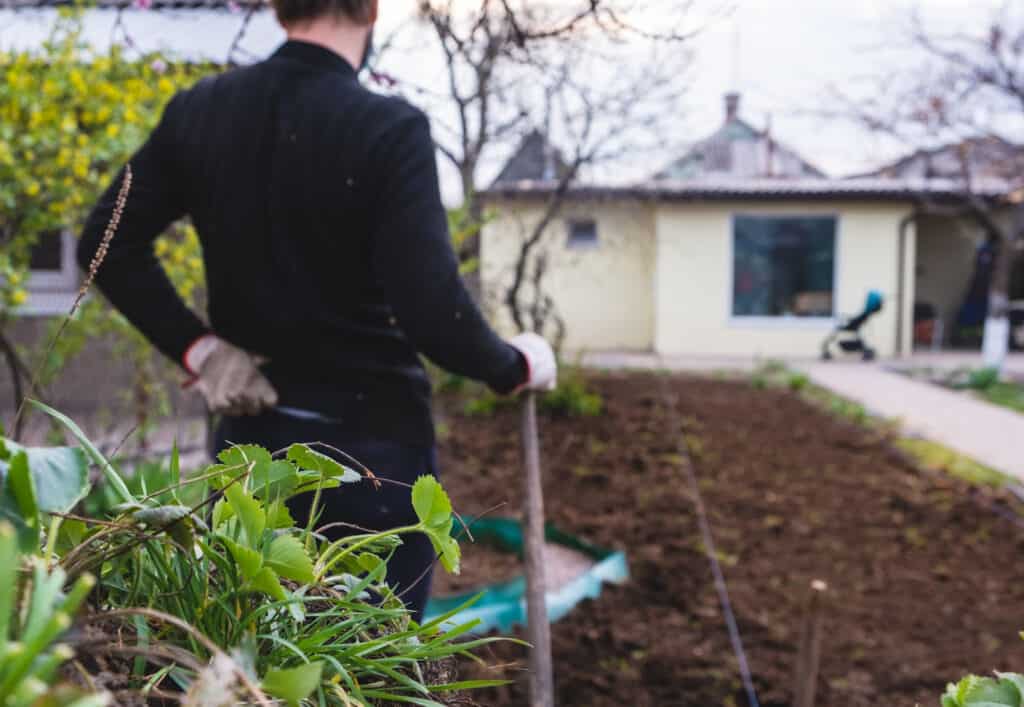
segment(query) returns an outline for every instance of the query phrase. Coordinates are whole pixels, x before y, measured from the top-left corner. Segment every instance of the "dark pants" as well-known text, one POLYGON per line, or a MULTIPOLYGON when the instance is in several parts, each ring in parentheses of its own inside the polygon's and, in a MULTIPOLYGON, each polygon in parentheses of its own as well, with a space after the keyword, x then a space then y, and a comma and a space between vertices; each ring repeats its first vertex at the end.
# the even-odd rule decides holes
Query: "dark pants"
MULTIPOLYGON (((346 439, 343 429, 333 424, 290 417, 276 412, 269 412, 255 417, 226 418, 218 425, 215 439, 218 451, 232 444, 257 444, 273 452, 295 443, 322 442, 349 454, 367 467, 379 478, 411 484, 421 475, 438 475, 435 449, 384 441, 346 439)), ((418 523, 408 488, 384 482, 378 491, 371 482, 364 482, 324 491, 318 528, 338 521, 377 531, 418 523)), ((433 565, 436 557, 429 539, 421 534, 403 536, 403 543, 395 552, 388 566, 387 582, 402 598, 419 622, 429 595, 433 565)), ((309 493, 292 499, 289 507, 298 524, 305 525, 314 495, 309 493)), ((338 527, 324 533, 332 539, 361 532, 338 527)))

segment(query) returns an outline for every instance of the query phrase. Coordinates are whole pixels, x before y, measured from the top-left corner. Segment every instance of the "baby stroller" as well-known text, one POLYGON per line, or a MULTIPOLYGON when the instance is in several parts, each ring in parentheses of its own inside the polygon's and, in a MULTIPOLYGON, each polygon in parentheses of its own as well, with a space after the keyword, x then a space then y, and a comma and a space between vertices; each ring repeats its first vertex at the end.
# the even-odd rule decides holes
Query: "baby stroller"
POLYGON ((867 297, 864 310, 855 317, 841 321, 823 342, 821 356, 823 360, 831 360, 833 356, 832 347, 836 343, 840 352, 849 354, 860 353, 864 361, 870 361, 876 359, 876 351, 865 343, 861 336, 860 331, 864 324, 873 316, 882 310, 884 302, 882 294, 877 291, 870 291, 867 297))

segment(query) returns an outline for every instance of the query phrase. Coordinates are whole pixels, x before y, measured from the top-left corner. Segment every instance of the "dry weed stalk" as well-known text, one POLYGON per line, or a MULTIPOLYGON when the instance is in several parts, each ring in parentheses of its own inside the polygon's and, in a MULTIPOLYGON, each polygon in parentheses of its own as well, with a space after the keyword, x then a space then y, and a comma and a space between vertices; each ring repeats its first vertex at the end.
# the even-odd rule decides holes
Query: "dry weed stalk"
POLYGON ((99 246, 91 261, 86 277, 81 286, 71 307, 65 316, 59 328, 48 344, 45 354, 40 361, 29 381, 28 391, 21 399, 14 421, 14 438, 19 441, 26 402, 36 393, 37 383, 44 366, 51 356, 56 345, 93 285, 97 272, 108 254, 110 244, 116 234, 126 207, 132 184, 133 176, 131 165, 127 164, 124 169, 122 184, 115 201, 115 205, 99 246))

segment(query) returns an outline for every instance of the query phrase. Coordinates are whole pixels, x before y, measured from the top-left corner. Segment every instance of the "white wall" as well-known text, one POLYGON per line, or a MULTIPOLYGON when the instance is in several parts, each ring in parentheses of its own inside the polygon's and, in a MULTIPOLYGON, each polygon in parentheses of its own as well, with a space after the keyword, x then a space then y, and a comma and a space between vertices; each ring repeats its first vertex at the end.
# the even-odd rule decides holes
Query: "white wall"
MULTIPOLYGON (((635 202, 616 201, 570 205, 547 231, 542 245, 549 257, 549 270, 544 282, 544 290, 552 296, 567 325, 566 351, 574 353, 593 350, 650 350, 653 343, 654 317, 653 294, 654 231, 651 206, 635 202), (567 221, 573 218, 590 218, 597 222, 598 244, 595 248, 575 249, 567 247, 567 221)), ((498 216, 485 226, 481 240, 481 274, 490 313, 501 330, 511 333, 513 325, 500 299, 510 283, 519 247, 528 231, 540 218, 542 206, 527 202, 510 202, 496 205, 498 216)))
MULTIPOLYGON (((841 315, 860 312, 868 290, 879 289, 886 298, 886 308, 867 325, 863 332, 873 346, 884 356, 896 355, 899 228, 902 219, 911 211, 909 205, 795 202, 790 204, 737 203, 726 203, 658 206, 655 217, 657 258, 655 272, 655 349, 662 354, 681 354, 746 356, 815 357, 832 323, 794 319, 746 321, 732 317, 732 216, 737 213, 782 215, 801 214, 835 214, 838 218, 837 250, 836 309, 841 315)), ((914 232, 912 227, 907 229, 904 269, 903 345, 910 342, 914 259, 914 232)))

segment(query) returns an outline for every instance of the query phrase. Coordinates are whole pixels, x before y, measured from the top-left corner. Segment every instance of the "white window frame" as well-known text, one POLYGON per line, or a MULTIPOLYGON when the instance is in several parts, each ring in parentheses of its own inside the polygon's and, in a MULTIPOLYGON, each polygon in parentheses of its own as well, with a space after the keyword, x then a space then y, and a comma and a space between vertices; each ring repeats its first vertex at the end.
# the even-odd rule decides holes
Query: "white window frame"
POLYGON ((31 270, 27 279, 26 286, 29 296, 25 304, 18 308, 17 313, 23 316, 51 316, 67 314, 77 294, 80 283, 75 251, 76 243, 73 231, 65 229, 61 231, 61 265, 58 271, 31 270))
POLYGON ((566 248, 575 251, 584 251, 597 249, 600 245, 600 241, 599 224, 596 218, 571 218, 566 220, 566 248), (593 241, 573 241, 574 226, 578 224, 593 224, 594 237, 593 241))
POLYGON ((728 271, 726 304, 727 308, 726 318, 730 326, 739 328, 788 329, 832 329, 840 319, 839 310, 839 301, 841 267, 840 260, 842 237, 842 219, 838 212, 825 211, 795 212, 767 212, 745 211, 731 213, 729 221, 728 248, 728 271), (829 317, 820 316, 810 317, 803 317, 791 315, 735 315, 735 279, 736 221, 740 218, 790 219, 811 218, 832 218, 835 222, 832 295, 833 315, 829 317))

